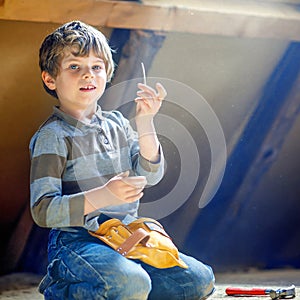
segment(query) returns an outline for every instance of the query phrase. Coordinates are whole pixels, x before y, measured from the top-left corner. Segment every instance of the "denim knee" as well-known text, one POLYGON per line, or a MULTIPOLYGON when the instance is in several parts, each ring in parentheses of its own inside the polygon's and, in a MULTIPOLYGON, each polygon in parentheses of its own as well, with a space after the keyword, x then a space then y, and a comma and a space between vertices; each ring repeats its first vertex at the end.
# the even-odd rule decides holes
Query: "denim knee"
MULTIPOLYGON (((181 253, 182 259, 187 263, 189 267, 186 271, 192 281, 195 288, 194 292, 194 296, 190 295, 187 299, 193 299, 202 300, 207 299, 210 295, 214 293, 215 289, 215 278, 213 270, 210 266, 190 256, 186 256, 181 253)), ((191 291, 192 294, 192 288, 191 291)))
POLYGON ((206 270, 203 271, 202 275, 203 275, 201 283, 201 293, 203 296, 204 297, 200 298, 202 300, 207 299, 210 295, 214 293, 215 289, 215 277, 212 269, 210 266, 206 265, 206 270))
POLYGON ((118 283, 112 288, 114 291, 111 299, 129 299, 144 300, 148 299, 148 296, 151 290, 151 281, 150 277, 144 269, 137 263, 135 267, 125 271, 121 271, 117 276, 118 280, 117 279, 118 283))

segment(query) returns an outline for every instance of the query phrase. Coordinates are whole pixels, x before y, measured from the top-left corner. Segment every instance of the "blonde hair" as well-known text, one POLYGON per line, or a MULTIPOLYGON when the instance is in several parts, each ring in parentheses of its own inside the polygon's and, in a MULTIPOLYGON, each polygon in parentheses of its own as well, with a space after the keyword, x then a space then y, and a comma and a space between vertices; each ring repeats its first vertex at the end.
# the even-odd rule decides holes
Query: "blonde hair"
MULTIPOLYGON (((65 24, 55 30, 45 38, 40 48, 39 55, 39 64, 41 71, 46 71, 54 78, 58 75, 60 63, 64 53, 64 50, 67 49, 71 51, 74 56, 87 56, 92 49, 99 57, 104 60, 107 76, 107 81, 109 82, 113 76, 114 68, 114 63, 112 57, 112 50, 109 45, 105 36, 100 31, 95 28, 80 21, 73 21, 65 24)), ((44 83, 44 88, 48 93, 57 98, 57 95, 55 91, 49 89, 44 83)))

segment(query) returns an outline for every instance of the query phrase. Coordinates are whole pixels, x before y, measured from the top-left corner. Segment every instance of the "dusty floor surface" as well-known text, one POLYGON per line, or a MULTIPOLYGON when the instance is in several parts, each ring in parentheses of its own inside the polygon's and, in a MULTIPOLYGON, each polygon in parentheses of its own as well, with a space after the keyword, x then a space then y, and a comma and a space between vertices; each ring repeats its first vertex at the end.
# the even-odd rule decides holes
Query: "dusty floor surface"
MULTIPOLYGON (((300 299, 300 269, 294 270, 287 270, 260 271, 255 271, 255 270, 242 273, 226 273, 216 274, 216 292, 208 299, 247 300, 258 300, 271 299, 270 296, 244 297, 239 297, 227 296, 225 292, 226 287, 232 286, 241 287, 246 287, 251 288, 256 287, 271 288, 276 290, 280 288, 284 288, 293 284, 296 286, 296 299, 300 299)), ((37 292, 37 286, 41 278, 40 276, 26 273, 16 273, 0 277, 0 299, 29 300, 41 300, 44 298, 37 292)))

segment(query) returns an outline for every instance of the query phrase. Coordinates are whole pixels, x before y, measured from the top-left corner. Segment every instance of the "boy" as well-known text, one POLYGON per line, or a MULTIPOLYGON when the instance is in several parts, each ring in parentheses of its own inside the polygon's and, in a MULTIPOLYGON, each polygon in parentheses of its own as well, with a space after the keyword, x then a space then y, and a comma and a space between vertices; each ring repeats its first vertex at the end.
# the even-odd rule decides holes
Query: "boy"
POLYGON ((40 66, 43 83, 47 92, 58 99, 59 105, 30 141, 31 163, 31 210, 33 218, 39 226, 52 228, 49 236, 48 253, 49 263, 47 274, 42 281, 39 288, 45 299, 160 299, 203 299, 213 292, 214 277, 211 268, 188 256, 180 254, 189 269, 177 267, 165 269, 157 269, 141 262, 127 259, 108 246, 87 232, 96 231, 100 224, 109 217, 117 218, 127 223, 136 218, 139 202, 146 184, 153 185, 159 182, 163 176, 164 158, 153 124, 153 118, 157 113, 166 94, 164 87, 158 83, 154 89, 144 84, 138 84, 136 103, 136 122, 137 132, 133 131, 128 121, 117 111, 103 112, 97 102, 104 92, 106 84, 111 79, 114 69, 110 48, 103 34, 94 28, 79 21, 74 21, 63 25, 46 37, 40 48, 40 66))

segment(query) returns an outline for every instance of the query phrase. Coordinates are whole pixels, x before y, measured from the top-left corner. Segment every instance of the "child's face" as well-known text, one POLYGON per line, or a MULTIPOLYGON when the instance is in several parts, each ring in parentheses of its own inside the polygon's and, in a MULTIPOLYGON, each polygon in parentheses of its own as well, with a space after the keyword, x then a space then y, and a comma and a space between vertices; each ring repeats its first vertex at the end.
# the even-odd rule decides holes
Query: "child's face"
POLYGON ((60 64, 60 68, 57 76, 54 78, 47 73, 42 74, 43 79, 48 88, 56 91, 60 104, 61 109, 66 109, 67 111, 78 110, 85 110, 94 107, 104 92, 107 80, 105 65, 104 61, 100 58, 92 51, 90 53, 87 57, 81 57, 75 56, 69 51, 65 51, 64 55, 60 64))

